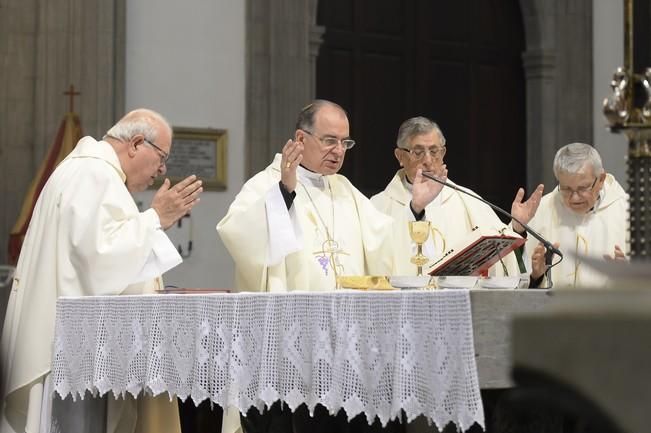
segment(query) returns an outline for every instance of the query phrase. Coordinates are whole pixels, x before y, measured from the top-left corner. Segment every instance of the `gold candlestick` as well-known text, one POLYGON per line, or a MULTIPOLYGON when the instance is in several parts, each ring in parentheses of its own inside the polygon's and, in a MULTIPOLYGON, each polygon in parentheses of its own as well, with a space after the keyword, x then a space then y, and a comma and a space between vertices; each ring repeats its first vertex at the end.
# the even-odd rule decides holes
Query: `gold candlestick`
POLYGON ((417 275, 422 277, 422 266, 426 264, 429 260, 426 256, 422 254, 422 244, 428 239, 430 230, 430 221, 411 221, 409 224, 409 233, 411 238, 417 245, 417 254, 411 258, 410 262, 417 266, 417 275))

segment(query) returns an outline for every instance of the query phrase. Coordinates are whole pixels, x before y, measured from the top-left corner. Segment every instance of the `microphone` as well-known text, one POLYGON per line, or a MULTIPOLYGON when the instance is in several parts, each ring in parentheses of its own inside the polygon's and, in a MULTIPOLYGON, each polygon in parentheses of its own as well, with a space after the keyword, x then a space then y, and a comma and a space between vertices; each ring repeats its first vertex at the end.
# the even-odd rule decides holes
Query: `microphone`
POLYGON ((559 249, 526 224, 516 218, 510 213, 504 210, 498 206, 488 201, 457 186, 439 179, 428 173, 422 171, 422 176, 457 191, 469 196, 484 203, 498 213, 518 223, 524 228, 526 232, 530 234, 543 245, 546 250, 545 255, 545 260, 546 270, 545 272, 549 285, 548 289, 553 287, 551 276, 552 259, 555 254, 562 260, 563 259, 563 255, 559 249))

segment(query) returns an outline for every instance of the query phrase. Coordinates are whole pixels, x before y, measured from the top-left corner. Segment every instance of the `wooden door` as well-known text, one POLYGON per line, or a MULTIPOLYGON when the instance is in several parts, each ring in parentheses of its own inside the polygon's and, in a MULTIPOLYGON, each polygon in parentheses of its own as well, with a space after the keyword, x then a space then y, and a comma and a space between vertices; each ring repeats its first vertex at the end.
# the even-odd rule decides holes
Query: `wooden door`
POLYGON ((317 97, 337 101, 349 112, 352 136, 359 144, 348 153, 342 172, 365 194, 371 195, 383 189, 399 167, 393 153, 398 128, 402 121, 413 116, 422 115, 437 121, 446 136, 448 149, 446 157, 450 178, 509 210, 515 191, 526 182, 526 138, 524 79, 521 55, 524 49, 524 35, 518 0, 458 0, 453 2, 426 0, 403 1, 393 0, 324 0, 319 3, 318 23, 327 29, 317 63, 317 97))

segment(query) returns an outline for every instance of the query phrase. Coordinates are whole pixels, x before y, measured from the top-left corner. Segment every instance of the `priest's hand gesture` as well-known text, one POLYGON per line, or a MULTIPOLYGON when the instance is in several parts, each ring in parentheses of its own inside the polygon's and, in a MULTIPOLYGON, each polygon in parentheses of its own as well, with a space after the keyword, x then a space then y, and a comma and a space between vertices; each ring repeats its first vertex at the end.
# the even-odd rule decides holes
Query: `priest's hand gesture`
MULTIPOLYGON (((539 243, 534 249, 531 260, 532 260, 532 270, 530 275, 533 280, 537 280, 545 273, 546 269, 545 258, 546 250, 543 244, 539 243)), ((561 244, 557 242, 553 244, 554 248, 558 249, 561 244)))
POLYGON ((619 245, 615 245, 614 249, 614 253, 613 255, 605 254, 603 255, 604 259, 609 260, 616 260, 625 261, 626 257, 624 252, 619 245))
MULTIPOLYGON (((519 188, 512 204, 511 214, 520 221, 525 224, 528 224, 535 214, 540 203, 544 189, 544 185, 540 184, 527 200, 523 202, 525 192, 523 188, 519 188)), ((526 231, 523 226, 514 220, 512 222, 513 231, 522 234, 526 231)))
POLYGON ((165 230, 171 226, 188 213, 199 201, 199 195, 203 191, 202 182, 194 175, 189 176, 172 187, 168 178, 165 179, 162 185, 156 193, 152 201, 151 206, 157 213, 159 217, 161 226, 165 230))
MULTIPOLYGON (((417 214, 421 213, 425 207, 435 199, 441 191, 443 187, 443 185, 422 176, 422 169, 418 169, 415 177, 413 181, 412 196, 411 206, 414 212, 417 214)), ((443 164, 430 174, 443 181, 447 181, 447 166, 443 164)))
POLYGON ((295 190, 297 183, 297 176, 296 171, 303 158, 303 154, 304 146, 302 142, 297 140, 297 141, 290 139, 284 146, 282 150, 281 167, 280 165, 281 177, 281 182, 290 194, 295 190))

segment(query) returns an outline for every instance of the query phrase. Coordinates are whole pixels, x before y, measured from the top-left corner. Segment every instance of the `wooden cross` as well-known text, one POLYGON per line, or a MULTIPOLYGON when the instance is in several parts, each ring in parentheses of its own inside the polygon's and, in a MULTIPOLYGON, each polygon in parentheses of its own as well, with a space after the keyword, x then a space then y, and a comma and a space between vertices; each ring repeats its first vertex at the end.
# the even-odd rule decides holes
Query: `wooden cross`
POLYGON ((76 92, 74 86, 71 84, 69 87, 68 91, 67 91, 62 94, 69 96, 69 112, 74 112, 74 97, 81 94, 80 92, 76 92))

